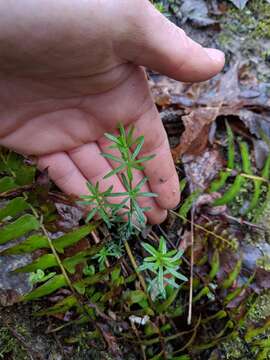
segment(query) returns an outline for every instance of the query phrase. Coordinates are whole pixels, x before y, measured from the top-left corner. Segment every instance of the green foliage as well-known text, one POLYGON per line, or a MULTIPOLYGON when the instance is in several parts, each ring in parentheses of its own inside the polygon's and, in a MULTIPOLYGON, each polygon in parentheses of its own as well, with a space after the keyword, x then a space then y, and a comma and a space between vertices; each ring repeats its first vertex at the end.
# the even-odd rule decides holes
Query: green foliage
POLYGON ((144 258, 143 264, 139 267, 139 271, 143 271, 147 270, 154 274, 154 278, 150 280, 149 287, 149 291, 156 288, 158 293, 162 298, 166 298, 166 293, 165 289, 166 285, 171 285, 174 289, 179 287, 175 280, 178 279, 182 281, 187 281, 188 279, 182 274, 178 271, 181 262, 181 258, 184 252, 180 250, 172 250, 168 252, 165 239, 161 236, 158 249, 156 249, 151 245, 147 243, 142 243, 143 248, 148 252, 151 256, 144 258))
POLYGON ((212 281, 216 276, 217 274, 220 269, 220 259, 219 252, 216 248, 212 256, 211 263, 211 270, 209 274, 209 277, 212 281))
MULTIPOLYGON (((239 193, 241 189, 244 185, 246 181, 246 178, 241 175, 243 174, 238 174, 240 175, 237 175, 232 185, 230 186, 228 190, 226 190, 222 197, 216 200, 215 199, 214 206, 218 206, 227 204, 233 201, 239 193)), ((249 175, 251 175, 251 170, 249 158, 248 147, 246 143, 242 142, 240 142, 240 150, 242 158, 242 166, 243 172, 249 175)), ((230 161, 230 165, 234 163, 229 155, 228 160, 230 161)), ((230 155, 231 151, 229 148, 228 155, 229 153, 230 155)), ((230 171, 234 168, 232 168, 228 171, 230 171)), ((230 140, 229 143, 230 145, 230 140)))
POLYGON ((19 213, 20 213, 29 208, 29 206, 24 198, 20 197, 16 197, 18 198, 13 199, 7 203, 7 205, 0 209, 0 221, 6 220, 5 219, 5 218, 10 217, 14 217, 19 213))
MULTIPOLYGON (((226 123, 227 136, 228 144, 228 155, 227 168, 231 171, 234 167, 235 163, 235 152, 234 139, 234 135, 227 121, 226 123)), ((230 175, 229 171, 221 171, 219 175, 219 179, 214 180, 211 184, 210 189, 211 193, 219 190, 225 185, 227 180, 230 175)))
POLYGON ((114 241, 103 246, 99 252, 95 255, 94 254, 93 259, 97 259, 99 265, 99 269, 102 270, 104 270, 106 266, 106 261, 111 257, 118 259, 119 258, 123 255, 123 246, 115 243, 114 241))
MULTIPOLYGON (((8 152, 2 150, 0 160, 0 173, 9 174, 11 179, 16 182, 16 189, 21 194, 17 198, 14 192, 14 197, 6 201, 4 206, 0 210, 0 244, 4 244, 9 246, 6 250, 2 251, 3 255, 22 254, 31 253, 43 249, 43 253, 26 266, 16 269, 15 272, 30 272, 29 281, 35 286, 34 290, 24 297, 25 300, 34 300, 50 294, 61 288, 71 286, 67 273, 75 274, 76 266, 87 261, 100 250, 100 246, 94 246, 82 252, 78 252, 70 256, 65 256, 61 261, 59 256, 64 254, 66 249, 76 244, 87 236, 95 228, 94 224, 85 225, 77 228, 53 240, 51 240, 43 224, 41 215, 34 209, 27 196, 27 192, 21 192, 20 189, 32 179, 35 172, 35 168, 24 164, 23 158, 18 155, 8 152), (21 239, 19 243, 14 243, 13 240, 21 239)), ((5 194, 6 188, 4 190, 1 195, 5 194)))
MULTIPOLYGON (((265 206, 265 202, 261 205, 260 203, 263 192, 263 185, 266 184, 268 188, 269 195, 270 197, 270 188, 269 184, 270 170, 270 153, 266 161, 260 176, 253 173, 250 152, 248 145, 243 141, 239 141, 239 146, 242 163, 240 171, 237 168, 237 164, 235 160, 235 142, 233 133, 228 123, 226 123, 228 144, 228 152, 227 169, 220 172, 219 178, 211 183, 210 192, 221 190, 225 188, 225 191, 222 196, 214 201, 213 206, 228 205, 237 202, 237 198, 241 197, 241 193, 246 186, 248 186, 250 181, 253 183, 253 191, 248 205, 244 209, 240 209, 242 215, 252 217, 256 221, 263 210, 265 206), (234 177, 233 176, 235 172, 237 174, 232 184, 228 185, 230 178, 234 177)), ((268 202, 268 196, 266 196, 266 202, 268 202)))
POLYGON ((194 203, 198 198, 201 194, 201 191, 197 190, 196 190, 190 194, 185 200, 181 206, 178 212, 179 214, 182 218, 186 218, 186 217, 191 209, 194 203))
POLYGON ((164 6, 162 2, 155 2, 154 4, 157 10, 161 12, 162 13, 166 12, 165 11, 165 10, 164 6))
POLYGON ((45 275, 44 271, 40 269, 37 270, 37 271, 30 274, 29 280, 33 285, 39 283, 44 282, 48 280, 56 275, 56 273, 50 273, 47 275, 45 275))
POLYGON ((35 300, 46 296, 52 293, 61 288, 69 286, 68 285, 65 276, 62 274, 58 274, 60 275, 55 275, 51 277, 49 275, 49 280, 48 280, 43 284, 35 289, 30 293, 24 297, 24 300, 30 301, 31 300, 35 300))
MULTIPOLYGON (((22 254, 31 253, 33 257, 29 264, 14 271, 30 273, 30 280, 34 288, 29 294, 24 297, 25 301, 44 299, 48 296, 58 300, 52 307, 39 307, 36 316, 67 315, 72 316, 72 321, 64 323, 52 331, 57 331, 64 327, 87 322, 96 339, 102 337, 104 324, 105 338, 129 342, 139 347, 147 359, 162 359, 166 356, 171 359, 188 359, 217 345, 234 331, 238 334, 238 329, 234 329, 234 313, 229 310, 230 304, 244 292, 253 280, 252 276, 239 286, 239 278, 242 268, 240 261, 222 278, 222 254, 219 246, 215 246, 214 239, 231 244, 231 239, 224 233, 224 229, 215 223, 208 227, 203 224, 194 224, 196 237, 204 226, 201 239, 203 246, 214 244, 211 258, 204 257, 204 262, 196 262, 194 274, 193 310, 192 325, 184 331, 179 324, 186 323, 189 286, 181 282, 188 280, 180 271, 182 251, 167 249, 165 238, 160 238, 159 245, 142 243, 140 233, 134 231, 138 222, 136 210, 131 208, 143 191, 134 180, 134 164, 142 167, 142 163, 133 163, 139 160, 144 139, 138 139, 134 142, 131 129, 127 132, 120 129, 119 136, 107 135, 120 154, 119 166, 125 165, 117 175, 125 174, 122 180, 126 189, 123 193, 115 195, 120 204, 119 208, 109 203, 114 197, 113 188, 104 194, 97 185, 89 184, 90 194, 83 200, 94 209, 98 208, 96 213, 104 222, 93 223, 93 214, 88 218, 89 224, 76 227, 60 236, 56 223, 47 223, 44 202, 37 207, 33 203, 29 194, 33 188, 17 187, 14 193, 1 193, 5 199, 0 210, 0 230, 5 237, 5 247, 10 246, 3 254, 22 254), (132 230, 125 228, 129 235, 136 234, 127 242, 121 231, 121 227, 126 225, 121 216, 125 216, 132 230), (122 246, 129 243, 134 255, 124 254, 122 246), (95 245, 90 234, 93 230, 95 235, 102 241, 95 245), (124 325, 128 330, 117 332, 124 325), (30 220, 25 227, 25 215, 30 220), (17 236, 21 238, 19 242, 13 243, 17 236), (136 330, 136 339, 131 329, 136 330), (138 154, 133 156, 136 148, 138 154), (98 213, 102 207, 104 212, 98 213), (144 259, 145 250, 148 255, 144 259)), ((181 207, 180 213, 181 219, 186 218, 198 194, 192 194, 181 207)), ((233 177, 235 170, 230 172, 223 189, 233 177)), ((248 162, 242 162, 242 171, 250 169, 248 162)), ((181 188, 185 187, 185 181, 181 181, 181 188)), ((243 149, 247 150, 246 145, 242 145, 243 149)), ((47 206, 48 198, 44 200, 47 206)), ((254 342, 259 340, 255 337, 254 342)))
POLYGON ((239 259, 236 264, 233 270, 229 275, 228 278, 225 279, 222 285, 223 288, 226 289, 227 289, 232 286, 234 282, 237 278, 238 277, 242 267, 242 261, 243 260, 239 259))
POLYGON ((86 219, 91 220, 97 213, 110 228, 113 223, 122 224, 121 229, 122 234, 127 238, 133 233, 134 227, 134 221, 138 223, 141 227, 145 227, 145 218, 144 213, 150 208, 141 208, 138 202, 138 197, 156 197, 156 194, 149 192, 145 192, 141 190, 144 185, 147 181, 147 177, 142 178, 139 182, 135 183, 134 171, 144 169, 143 163, 152 159, 154 155, 141 157, 139 156, 144 143, 144 137, 140 135, 137 139, 133 137, 134 131, 135 130, 132 126, 127 132, 122 125, 119 125, 119 136, 106 133, 105 135, 112 144, 108 149, 117 150, 121 156, 116 156, 109 153, 102 153, 103 157, 114 162, 119 164, 116 168, 104 176, 104 179, 108 178, 117 174, 120 176, 126 191, 118 193, 113 191, 113 186, 103 192, 99 192, 99 184, 87 184, 91 195, 83 196, 83 204, 93 206, 93 208, 86 219), (120 203, 116 204, 112 203, 112 198, 121 198, 120 203), (123 220, 126 217, 127 219, 124 223, 123 220))
POLYGON ((112 191, 112 187, 103 192, 102 193, 99 189, 99 182, 97 182, 95 186, 90 183, 86 183, 90 193, 89 195, 82 196, 80 197, 86 200, 80 202, 80 204, 90 206, 94 207, 93 208, 89 213, 86 219, 86 223, 93 219, 93 218, 97 213, 100 217, 107 225, 108 227, 112 226, 109 218, 110 210, 114 210, 113 204, 108 203, 107 198, 111 193, 112 191))
POLYGON ((4 244, 13 239, 19 238, 29 232, 34 230, 38 230, 40 225, 39 222, 33 215, 29 214, 25 214, 15 221, 7 224, 2 228, 0 230, 0 244, 4 244))
POLYGON ((22 157, 15 153, 5 149, 0 149, 0 171, 1 175, 0 184, 0 193, 3 193, 15 190, 22 186, 26 186, 31 184, 34 180, 36 170, 34 166, 30 166, 23 161, 22 157))

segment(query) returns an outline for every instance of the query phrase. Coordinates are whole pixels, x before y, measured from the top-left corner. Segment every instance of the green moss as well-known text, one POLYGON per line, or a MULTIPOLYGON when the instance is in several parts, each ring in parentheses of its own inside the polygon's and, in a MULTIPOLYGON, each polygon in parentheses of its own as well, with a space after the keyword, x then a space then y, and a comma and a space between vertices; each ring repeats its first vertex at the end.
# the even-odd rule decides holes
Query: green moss
POLYGON ((223 358, 227 360, 237 360, 260 359, 266 360, 270 359, 270 349, 266 348, 263 348, 263 346, 258 346, 257 343, 261 341, 262 345, 264 340, 270 338, 270 328, 263 331, 258 335, 248 340, 247 338, 245 339, 246 334, 254 329, 262 327, 263 328, 265 323, 270 316, 270 291, 266 291, 266 292, 256 298, 255 302, 251 300, 250 301, 248 314, 241 329, 238 335, 225 341, 221 344, 220 348, 223 354, 223 358), (261 357, 263 353, 263 357, 261 357))
POLYGON ((225 342, 221 345, 222 352, 224 353, 224 359, 229 360, 244 359, 242 360, 249 359, 248 354, 246 354, 246 351, 245 346, 243 342, 240 337, 237 337, 237 338, 229 340, 225 342))
POLYGON ((232 20, 226 23, 226 28, 232 32, 245 34, 253 38, 270 38, 270 4, 264 0, 251 0, 245 9, 240 11, 234 7, 229 9, 227 16, 232 20))
POLYGON ((263 256, 257 260, 257 266, 258 266, 263 269, 267 271, 270 271, 270 256, 264 255, 266 256, 263 256))
POLYGON ((223 50, 231 50, 240 49, 243 54, 249 52, 254 53, 265 61, 265 45, 264 41, 261 42, 257 40, 270 40, 270 4, 265 0, 250 0, 244 10, 240 10, 231 5, 227 11, 220 20, 221 28, 222 30, 218 38, 218 41, 223 50))
POLYGON ((225 48, 230 46, 232 39, 231 35, 226 32, 221 32, 218 36, 218 41, 222 48, 225 48))
POLYGON ((267 291, 262 295, 258 297, 253 305, 250 310, 248 316, 247 320, 256 323, 266 319, 270 316, 270 291, 267 291))
POLYGON ((257 26, 254 32, 253 36, 260 38, 270 38, 270 4, 265 0, 252 0, 249 5, 249 7, 253 15, 257 20, 258 21, 257 26))
POLYGON ((18 341, 10 332, 7 327, 1 327, 0 330, 0 359, 21 360, 28 360, 29 358, 25 350, 18 341))

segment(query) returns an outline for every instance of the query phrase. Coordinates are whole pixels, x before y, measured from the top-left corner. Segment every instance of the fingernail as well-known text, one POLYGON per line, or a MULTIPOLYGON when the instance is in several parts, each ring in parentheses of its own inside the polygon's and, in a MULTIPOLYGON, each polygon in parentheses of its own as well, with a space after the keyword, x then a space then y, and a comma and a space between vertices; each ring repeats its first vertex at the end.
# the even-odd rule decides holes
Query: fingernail
POLYGON ((210 48, 205 48, 206 51, 208 55, 213 61, 224 64, 225 60, 225 54, 221 51, 216 49, 210 48))

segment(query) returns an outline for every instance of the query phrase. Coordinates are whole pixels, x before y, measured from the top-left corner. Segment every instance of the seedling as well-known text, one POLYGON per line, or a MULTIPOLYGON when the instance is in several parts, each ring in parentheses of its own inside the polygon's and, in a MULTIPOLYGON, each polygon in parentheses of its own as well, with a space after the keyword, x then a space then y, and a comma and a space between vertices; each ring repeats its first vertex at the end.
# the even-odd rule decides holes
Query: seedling
POLYGON ((122 234, 124 229, 128 237, 133 233, 135 222, 141 227, 145 226, 145 212, 151 209, 148 207, 140 207, 138 200, 139 197, 156 197, 157 195, 151 192, 145 192, 141 189, 147 181, 147 177, 143 177, 137 184, 134 178, 134 171, 139 170, 144 171, 143 163, 152 159, 154 155, 139 157, 142 148, 144 143, 144 137, 140 136, 134 139, 134 126, 127 131, 120 124, 118 136, 106 133, 105 136, 113 143, 107 149, 117 149, 120 155, 116 156, 109 153, 101 153, 105 158, 114 161, 120 165, 104 176, 105 179, 118 174, 121 179, 126 191, 122 192, 113 192, 113 186, 103 192, 100 192, 98 183, 94 185, 89 183, 87 185, 91 195, 83 196, 83 204, 93 207, 86 220, 89 221, 97 214, 101 217, 106 224, 110 227, 114 224, 121 224, 122 234), (114 204, 109 200, 114 197, 121 197, 123 200, 118 204, 114 204), (125 222, 122 221, 126 218, 125 222))
POLYGON ((41 283, 45 282, 55 276, 57 274, 54 272, 52 272, 46 275, 44 271, 40 269, 39 269, 35 272, 30 273, 29 280, 29 282, 33 285, 38 284, 36 283, 41 283))
MULTIPOLYGON (((131 127, 127 132, 121 124, 119 127, 119 135, 105 134, 112 144, 107 148, 117 150, 120 156, 116 156, 110 153, 101 153, 105 158, 118 164, 115 169, 106 174, 104 178, 108 178, 115 175, 120 176, 123 185, 126 191, 120 192, 114 192, 112 186, 104 192, 99 191, 99 184, 88 184, 90 195, 82 197, 86 200, 83 203, 94 207, 88 215, 87 220, 91 220, 94 215, 98 214, 110 228, 114 224, 118 226, 118 234, 120 234, 120 240, 125 240, 129 238, 137 224, 142 228, 145 226, 145 213, 151 208, 139 206, 138 197, 156 197, 157 195, 151 192, 145 192, 142 189, 148 179, 144 176, 140 181, 135 181, 134 170, 144 171, 143 163, 151 160, 154 156, 139 157, 141 151, 144 143, 144 137, 140 136, 134 139, 134 127, 131 127), (118 204, 111 204, 110 199, 119 197, 123 200, 118 204)), ((146 270, 150 271, 156 276, 150 281, 148 290, 157 289, 159 294, 162 298, 166 298, 165 286, 170 285, 174 288, 178 288, 180 286, 176 283, 176 279, 187 282, 187 278, 178 271, 180 263, 180 259, 183 253, 182 251, 172 250, 167 253, 166 241, 162 236, 158 250, 146 243, 141 243, 145 250, 153 256, 145 258, 143 264, 139 267, 139 271, 146 270)), ((115 251, 111 246, 104 246, 101 250, 95 257, 98 261, 100 269, 104 269, 108 257, 112 256, 116 256, 115 251)))
POLYGON ((106 261, 107 261, 109 257, 118 258, 120 258, 123 254, 123 247, 113 242, 106 244, 94 257, 93 255, 93 259, 97 259, 97 260, 99 264, 99 268, 100 270, 104 270, 105 269, 106 261))
POLYGON ((147 243, 142 243, 143 248, 148 252, 151 256, 144 258, 143 263, 139 268, 140 271, 148 270, 154 274, 155 276, 149 283, 148 291, 150 292, 153 288, 157 288, 159 294, 162 298, 166 298, 166 293, 165 286, 170 285, 174 288, 178 288, 179 284, 176 283, 176 278, 182 281, 186 281, 188 280, 184 275, 179 272, 179 267, 181 262, 181 258, 183 254, 183 250, 172 250, 167 252, 167 248, 165 239, 161 236, 158 249, 156 249, 151 245, 147 243))

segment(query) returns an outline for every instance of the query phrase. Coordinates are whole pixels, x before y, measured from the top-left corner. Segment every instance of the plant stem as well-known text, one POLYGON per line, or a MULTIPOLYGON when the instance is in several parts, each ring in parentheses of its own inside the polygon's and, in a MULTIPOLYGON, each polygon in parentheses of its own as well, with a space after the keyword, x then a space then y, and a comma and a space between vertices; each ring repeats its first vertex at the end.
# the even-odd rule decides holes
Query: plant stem
POLYGON ((130 248, 130 247, 127 241, 124 241, 125 248, 128 255, 131 263, 138 277, 142 287, 147 294, 147 287, 144 279, 138 270, 138 266, 130 248))
POLYGON ((191 250, 190 269, 190 280, 189 297, 189 301, 188 316, 187 321, 188 325, 191 325, 192 319, 192 304, 193 290, 193 286, 194 266, 194 217, 195 207, 193 206, 191 210, 191 250))
MULTIPOLYGON (((60 267, 61 271, 64 276, 68 286, 69 286, 72 292, 75 293, 75 290, 71 282, 63 265, 60 258, 59 257, 57 251, 56 251, 51 239, 43 223, 43 219, 42 216, 40 217, 37 212, 30 203, 29 205, 30 207, 34 216, 39 220, 41 229, 46 237, 52 252, 55 257, 59 267, 60 267)), ((27 195, 26 193, 23 193, 25 200, 28 200, 27 195)))
MULTIPOLYGON (((207 229, 202 226, 195 223, 194 222, 193 226, 198 229, 203 231, 210 235, 214 236, 215 238, 220 240, 226 243, 230 246, 231 246, 231 243, 225 238, 219 235, 218 235, 212 231, 211 231, 207 229)), ((169 210, 170 212, 181 219, 186 221, 191 224, 191 221, 185 217, 172 210, 169 210)))

